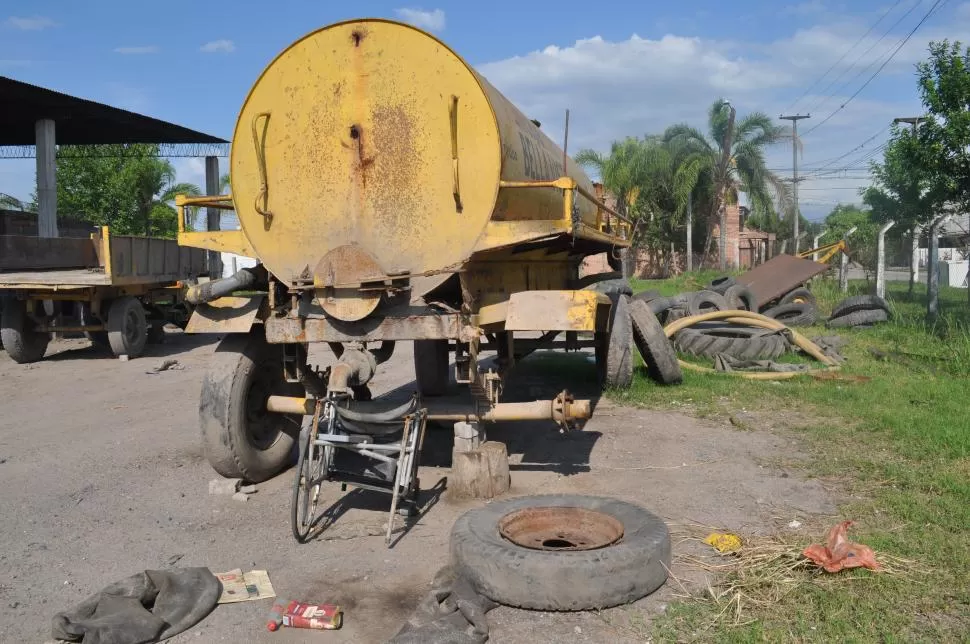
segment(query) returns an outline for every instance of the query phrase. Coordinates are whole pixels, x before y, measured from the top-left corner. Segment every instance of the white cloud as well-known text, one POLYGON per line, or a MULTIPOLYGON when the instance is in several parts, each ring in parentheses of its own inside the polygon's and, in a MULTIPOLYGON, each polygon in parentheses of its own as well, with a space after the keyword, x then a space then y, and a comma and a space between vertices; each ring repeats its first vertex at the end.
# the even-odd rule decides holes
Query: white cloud
POLYGON ((114 52, 125 55, 140 55, 157 53, 160 51, 159 47, 152 45, 147 46, 128 46, 118 47, 114 49, 114 52))
POLYGON ((429 11, 413 8, 400 8, 395 10, 396 14, 404 21, 409 23, 419 28, 429 31, 441 31, 445 29, 446 20, 444 11, 440 9, 436 9, 429 11))
POLYGON ((58 24, 48 17, 39 16, 23 17, 12 16, 7 19, 6 24, 16 29, 27 31, 37 31, 56 26, 58 24))
MULTIPOLYGON (((627 136, 661 132, 669 125, 683 121, 706 130, 707 109, 717 97, 729 98, 741 115, 760 110, 775 118, 781 113, 812 111, 812 119, 798 123, 802 136, 840 106, 867 79, 903 35, 893 33, 856 64, 857 60, 877 39, 865 40, 805 97, 792 107, 792 103, 847 50, 867 28, 867 22, 831 15, 832 25, 810 26, 771 43, 756 43, 673 35, 651 40, 634 35, 622 41, 609 41, 597 36, 477 66, 480 72, 530 118, 539 119, 546 134, 561 145, 565 109, 570 109, 569 150, 571 154, 585 147, 606 151, 612 141, 627 136), (826 90, 826 86, 843 71, 843 78, 826 90), (872 62, 870 70, 860 74, 872 62)), ((799 163, 811 165, 843 154, 889 125, 893 117, 915 113, 920 107, 912 64, 926 58, 928 41, 945 37, 970 42, 970 24, 937 20, 937 26, 927 25, 903 47, 869 87, 804 141, 804 156, 799 163)), ((814 211, 805 202, 802 212, 808 216, 825 215, 830 208, 821 201, 860 201, 854 189, 869 184, 868 180, 827 178, 805 181, 801 198, 815 204, 814 211)), ((791 145, 776 145, 767 152, 768 163, 783 176, 790 176, 791 145)), ((860 178, 869 167, 861 161, 849 175, 860 178)), ((871 149, 871 145, 843 161, 852 161, 871 149)), ((873 143, 883 143, 888 131, 873 143)))
POLYGON ((236 50, 233 40, 221 39, 219 40, 211 41, 204 44, 199 50, 206 53, 217 53, 215 52, 230 53, 236 50))

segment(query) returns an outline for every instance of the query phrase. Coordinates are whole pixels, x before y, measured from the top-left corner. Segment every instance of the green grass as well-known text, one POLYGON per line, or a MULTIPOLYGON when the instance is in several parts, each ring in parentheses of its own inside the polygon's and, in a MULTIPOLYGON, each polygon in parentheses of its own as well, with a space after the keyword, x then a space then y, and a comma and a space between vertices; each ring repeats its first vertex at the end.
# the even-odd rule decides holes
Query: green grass
MULTIPOLYGON (((802 438, 814 458, 807 474, 843 480, 841 514, 858 522, 851 537, 887 554, 913 560, 930 574, 900 576, 853 572, 842 584, 807 584, 772 607, 752 608, 751 622, 737 627, 720 621, 715 629, 703 631, 721 609, 707 603, 676 604, 655 627, 659 640, 691 640, 703 630, 702 640, 737 641, 966 641, 970 628, 970 386, 970 308, 965 290, 942 288, 940 318, 934 326, 925 324, 925 286, 908 296, 906 283, 889 283, 887 296, 894 310, 893 321, 867 330, 827 330, 822 326, 801 331, 808 337, 833 333, 849 339, 842 374, 869 377, 868 381, 820 381, 806 377, 774 382, 751 381, 724 375, 685 372, 684 384, 677 388, 654 387, 640 370, 631 390, 611 394, 625 403, 725 418, 742 409, 764 413, 802 438)), ((653 288, 669 294, 708 283, 710 275, 694 279, 682 276, 669 282, 636 282, 635 290, 653 288)), ((828 280, 812 285, 824 314, 844 295, 828 280)), ((849 294, 864 292, 865 282, 851 283, 849 294)))

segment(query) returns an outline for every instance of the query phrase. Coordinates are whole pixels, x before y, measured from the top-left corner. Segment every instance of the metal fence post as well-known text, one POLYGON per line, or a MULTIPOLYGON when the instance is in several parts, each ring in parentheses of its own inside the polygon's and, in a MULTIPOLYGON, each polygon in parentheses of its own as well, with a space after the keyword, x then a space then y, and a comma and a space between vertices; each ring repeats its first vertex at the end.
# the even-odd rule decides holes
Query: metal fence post
MULTIPOLYGON (((848 284, 848 278, 849 258, 847 253, 843 251, 840 257, 839 288, 842 293, 847 292, 848 284)), ((853 226, 843 235, 842 239, 847 241, 848 237, 856 231, 857 227, 853 226)))
POLYGON ((933 322, 938 318, 939 309, 939 227, 953 215, 947 214, 939 217, 932 221, 929 228, 928 251, 927 282, 927 318, 929 322, 933 322))
POLYGON ((878 297, 885 298, 885 238, 886 232, 894 226, 895 222, 891 220, 881 228, 878 235, 877 244, 877 259, 876 282, 876 293, 878 297))

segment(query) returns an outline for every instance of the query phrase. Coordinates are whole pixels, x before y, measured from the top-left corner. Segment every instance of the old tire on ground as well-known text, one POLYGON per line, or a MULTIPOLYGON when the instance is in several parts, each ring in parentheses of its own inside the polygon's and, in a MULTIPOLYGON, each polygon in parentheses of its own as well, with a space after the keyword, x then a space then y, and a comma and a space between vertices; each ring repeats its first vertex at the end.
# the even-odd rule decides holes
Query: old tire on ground
POLYGON ((675 334, 672 339, 678 350, 696 356, 713 357, 719 352, 739 359, 773 359, 785 354, 790 348, 789 342, 783 335, 769 330, 727 325, 719 325, 707 327, 696 326, 683 329, 675 334))
POLYGON ((144 308, 140 300, 131 296, 124 296, 111 301, 108 311, 107 322, 107 335, 109 344, 112 351, 116 356, 127 355, 133 358, 141 355, 147 342, 148 325, 144 308))
POLYGON ((639 292, 633 295, 631 299, 636 301, 637 300, 643 301, 648 303, 655 300, 660 299, 663 297, 659 291, 655 290, 647 290, 645 291, 639 292))
POLYGON ((40 360, 44 357, 50 338, 48 333, 34 330, 32 321, 27 314, 26 301, 9 297, 4 298, 0 312, 0 336, 4 348, 12 360, 20 364, 32 363, 40 360))
POLYGON ((757 311, 757 299, 753 291, 745 285, 739 284, 735 284, 728 288, 723 294, 729 305, 732 309, 736 309, 748 311, 757 311))
POLYGON ((779 305, 798 303, 806 303, 810 304, 814 307, 817 306, 817 302, 816 298, 808 288, 800 287, 792 290, 785 294, 779 301, 779 305))
POLYGON ((608 332, 596 333, 596 363, 600 382, 604 387, 623 389, 627 388, 632 384, 633 368, 633 333, 630 315, 630 298, 624 294, 613 299, 610 316, 610 328, 608 332))
POLYGON ((879 309, 870 309, 868 310, 859 310, 837 317, 829 319, 826 326, 830 328, 843 328, 867 326, 888 321, 888 314, 885 310, 879 309))
POLYGON ((730 310, 730 306, 727 300, 722 294, 713 291, 704 290, 688 294, 686 300, 687 310, 690 315, 698 315, 715 311, 721 311, 730 310))
MULTIPOLYGON (((637 505, 611 498, 576 495, 537 495, 502 500, 467 512, 454 523, 450 538, 451 559, 458 573, 468 579, 476 590, 500 604, 535 610, 560 611, 594 610, 625 604, 639 599, 657 590, 666 581, 671 555, 670 534, 663 520, 637 505), (604 518, 604 522, 622 529, 622 538, 596 549, 543 549, 522 546, 503 536, 501 529, 511 517, 527 515, 531 509, 545 516, 559 512, 564 516, 575 515, 604 518)), ((580 525, 565 525, 561 539, 552 531, 550 541, 565 541, 580 525)), ((548 524, 555 530, 555 521, 548 524)))
POLYGON ((639 351, 647 367, 649 376, 658 383, 671 385, 681 383, 683 379, 682 371, 679 364, 672 344, 665 334, 662 326, 646 304, 642 302, 634 302, 631 306, 631 316, 634 340, 639 351))
POLYGON ((267 344, 262 327, 256 327, 249 334, 227 334, 213 353, 202 383, 199 412, 204 453, 211 466, 221 475, 228 478, 240 478, 256 483, 264 481, 285 469, 291 461, 293 447, 303 416, 279 414, 266 410, 266 400, 271 395, 304 396, 303 385, 286 382, 283 376, 283 346, 267 344))
POLYGON ((872 310, 882 310, 890 314, 890 308, 887 302, 881 297, 874 295, 860 295, 847 298, 834 307, 830 319, 838 318, 857 311, 872 310))
POLYGON ((417 388, 421 396, 432 397, 444 395, 449 383, 449 345, 448 340, 420 340, 414 342, 414 363, 417 388))
POLYGON ((775 306, 763 312, 765 316, 779 321, 790 327, 801 326, 810 326, 816 322, 818 317, 818 311, 813 305, 805 303, 797 304, 793 303, 775 306))
POLYGON ((720 276, 711 281, 706 289, 723 295, 726 291, 729 288, 737 283, 735 278, 730 276, 720 276))

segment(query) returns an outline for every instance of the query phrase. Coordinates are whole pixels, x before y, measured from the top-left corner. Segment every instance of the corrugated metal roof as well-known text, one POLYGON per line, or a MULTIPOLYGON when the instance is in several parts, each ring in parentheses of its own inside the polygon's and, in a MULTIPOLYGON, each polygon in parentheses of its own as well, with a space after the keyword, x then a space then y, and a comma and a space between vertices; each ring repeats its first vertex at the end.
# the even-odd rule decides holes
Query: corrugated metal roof
POLYGON ((56 140, 59 145, 90 145, 140 143, 173 144, 190 143, 207 143, 220 144, 228 142, 223 139, 150 117, 107 105, 69 95, 6 77, 0 77, 0 146, 30 146, 35 144, 35 122, 46 117, 56 121, 56 140))

